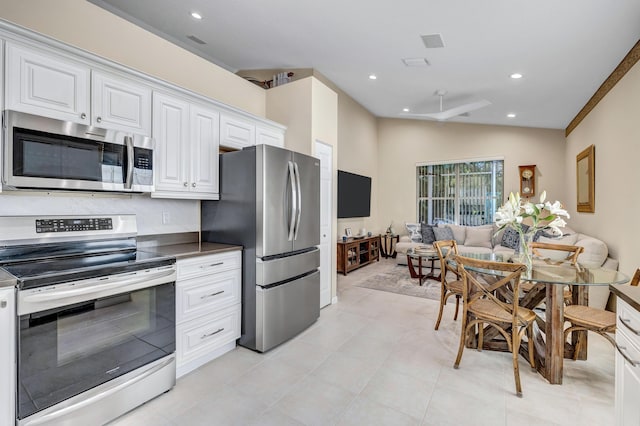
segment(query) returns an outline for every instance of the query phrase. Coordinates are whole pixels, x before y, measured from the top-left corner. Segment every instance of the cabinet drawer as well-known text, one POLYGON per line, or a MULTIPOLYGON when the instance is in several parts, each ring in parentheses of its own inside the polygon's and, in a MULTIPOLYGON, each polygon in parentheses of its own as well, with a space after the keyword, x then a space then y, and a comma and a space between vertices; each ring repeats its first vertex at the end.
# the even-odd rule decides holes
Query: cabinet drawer
POLYGON ((178 280, 191 277, 202 276, 229 270, 241 268, 241 250, 211 255, 200 256, 188 259, 178 260, 177 265, 177 272, 178 280))
POLYGON ((213 315, 209 315, 178 325, 176 329, 177 337, 177 359, 178 365, 188 362, 193 359, 203 356, 230 342, 234 341, 240 337, 240 305, 235 305, 213 315))
POLYGON ((640 347, 640 312, 637 311, 620 298, 618 298, 617 307, 617 330, 625 334, 636 346, 640 347))
POLYGON ((177 310, 177 323, 236 304, 240 303, 241 299, 240 293, 241 285, 241 271, 236 269, 200 277, 194 278, 182 281, 178 281, 177 286, 176 302, 177 310))

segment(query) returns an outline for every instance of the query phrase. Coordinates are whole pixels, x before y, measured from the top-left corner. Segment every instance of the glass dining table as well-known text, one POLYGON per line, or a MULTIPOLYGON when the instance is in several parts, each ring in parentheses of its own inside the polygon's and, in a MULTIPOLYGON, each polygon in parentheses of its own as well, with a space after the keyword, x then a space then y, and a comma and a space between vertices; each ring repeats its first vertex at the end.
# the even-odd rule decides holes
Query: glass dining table
MULTIPOLYGON (((521 281, 535 284, 528 292, 522 295, 519 305, 532 310, 544 302, 544 316, 538 315, 536 323, 535 357, 537 370, 552 384, 561 384, 563 373, 563 358, 587 359, 587 331, 573 331, 570 342, 566 342, 564 336, 564 305, 565 289, 567 285, 571 290, 571 304, 588 305, 588 287, 593 286, 607 286, 611 284, 623 284, 629 281, 629 277, 623 273, 599 267, 589 267, 579 264, 574 265, 568 262, 556 261, 546 258, 534 258, 532 268, 521 276, 521 281)), ((483 349, 508 350, 507 344, 494 329, 485 329, 483 349)), ((460 253, 460 256, 502 262, 512 261, 513 255, 494 253, 460 253)), ((501 276, 504 272, 485 269, 467 267, 467 270, 487 276, 501 276)), ((527 344, 521 346, 520 353, 528 359, 527 344)), ((467 344, 471 346, 478 345, 476 341, 467 344)))

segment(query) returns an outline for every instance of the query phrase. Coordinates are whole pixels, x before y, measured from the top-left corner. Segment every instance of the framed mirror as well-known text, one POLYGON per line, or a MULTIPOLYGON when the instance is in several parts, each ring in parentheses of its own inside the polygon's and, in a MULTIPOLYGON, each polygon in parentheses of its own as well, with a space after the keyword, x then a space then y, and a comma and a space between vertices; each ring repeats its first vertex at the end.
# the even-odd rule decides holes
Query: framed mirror
POLYGON ((577 163, 576 167, 577 175, 577 211, 582 212, 595 213, 595 148, 593 144, 587 148, 577 155, 577 163))

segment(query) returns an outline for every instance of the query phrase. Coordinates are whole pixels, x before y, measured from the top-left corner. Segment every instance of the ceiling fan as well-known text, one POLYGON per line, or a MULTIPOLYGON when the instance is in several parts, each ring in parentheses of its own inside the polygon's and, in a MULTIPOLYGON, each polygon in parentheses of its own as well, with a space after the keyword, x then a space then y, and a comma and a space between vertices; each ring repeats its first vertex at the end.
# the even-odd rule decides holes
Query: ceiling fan
POLYGON ((453 117, 463 115, 486 106, 491 105, 491 102, 487 100, 481 100, 464 104, 462 105, 445 110, 443 108, 443 97, 446 95, 447 91, 443 90, 439 90, 434 93, 440 97, 440 111, 435 113, 409 113, 404 115, 415 117, 424 117, 434 119, 438 121, 445 121, 453 117))

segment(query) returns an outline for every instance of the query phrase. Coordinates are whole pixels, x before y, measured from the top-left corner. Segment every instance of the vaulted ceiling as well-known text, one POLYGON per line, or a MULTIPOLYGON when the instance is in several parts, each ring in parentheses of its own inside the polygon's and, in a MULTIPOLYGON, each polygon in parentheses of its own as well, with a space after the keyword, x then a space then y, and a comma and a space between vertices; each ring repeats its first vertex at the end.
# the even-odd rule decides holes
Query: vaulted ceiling
POLYGON ((229 70, 315 68, 377 117, 408 117, 414 113, 436 113, 440 111, 439 91, 447 92, 442 98, 442 109, 460 108, 462 112, 468 104, 487 100, 490 104, 469 112, 468 116, 453 116, 450 121, 564 129, 640 38, 640 0, 543 0, 528 2, 516 0, 411 0, 386 1, 345 0, 272 0, 268 2, 207 0, 89 0, 229 70), (429 48, 423 41, 422 35, 440 35, 444 47, 429 48), (405 66, 403 59, 417 59, 423 66, 405 66), (193 19, 191 12, 200 13, 202 20, 193 19), (513 73, 523 74, 521 79, 510 78, 513 73))

